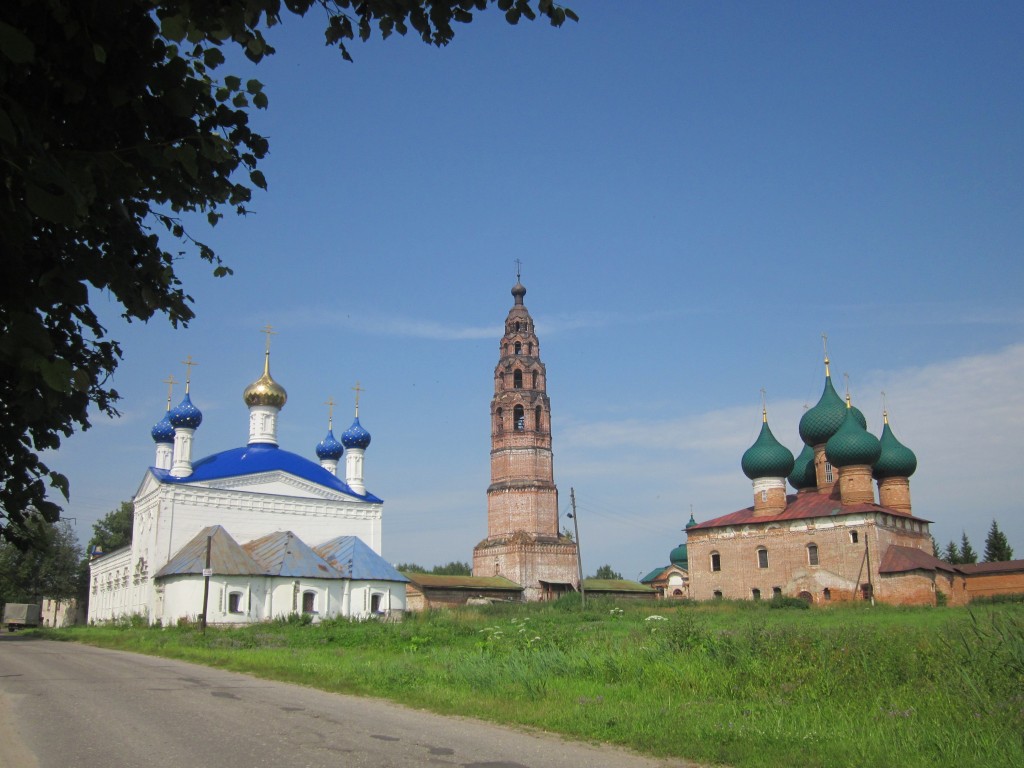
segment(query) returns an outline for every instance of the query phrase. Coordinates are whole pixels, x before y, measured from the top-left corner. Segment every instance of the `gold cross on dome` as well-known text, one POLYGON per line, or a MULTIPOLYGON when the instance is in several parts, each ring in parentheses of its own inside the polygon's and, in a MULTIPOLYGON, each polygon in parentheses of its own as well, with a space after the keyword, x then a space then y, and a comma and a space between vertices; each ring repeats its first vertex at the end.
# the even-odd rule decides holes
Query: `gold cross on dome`
POLYGON ((355 386, 351 389, 356 392, 355 401, 355 416, 358 417, 359 411, 359 404, 360 394, 366 390, 360 386, 358 379, 355 386))
POLYGON ((266 334, 266 352, 270 353, 269 352, 270 346, 270 337, 273 335, 277 335, 277 332, 273 330, 273 327, 268 323, 262 328, 260 332, 266 334))
POLYGON ((190 393, 189 392, 190 384, 191 368, 200 365, 192 359, 191 355, 187 355, 187 359, 181 362, 186 366, 187 373, 186 374, 186 394, 190 393))
POLYGON ((827 349, 827 343, 828 337, 826 333, 822 333, 821 337, 823 341, 824 355, 824 361, 826 368, 826 376, 829 377, 830 376, 829 365, 830 362, 827 349))
POLYGON ((165 379, 161 382, 168 385, 167 404, 167 410, 170 411, 172 398, 173 386, 174 384, 178 383, 174 378, 172 373, 165 379))
POLYGON ((516 275, 517 279, 517 282, 520 282, 521 272, 521 261, 518 257, 515 260, 517 267, 516 275))

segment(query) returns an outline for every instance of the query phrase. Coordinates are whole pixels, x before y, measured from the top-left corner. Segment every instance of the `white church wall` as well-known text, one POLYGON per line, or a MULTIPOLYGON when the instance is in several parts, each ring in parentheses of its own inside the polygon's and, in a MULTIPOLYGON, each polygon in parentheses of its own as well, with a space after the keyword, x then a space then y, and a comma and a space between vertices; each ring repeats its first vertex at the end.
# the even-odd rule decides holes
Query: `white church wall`
POLYGON ((132 603, 131 588, 131 562, 132 550, 130 546, 90 561, 90 587, 88 620, 92 623, 108 621, 128 614, 132 603))
MULTIPOLYGON (((208 624, 241 624, 261 621, 266 618, 262 610, 266 597, 268 577, 243 575, 229 576, 215 576, 210 577, 209 594, 206 611, 208 624), (238 595, 234 601, 231 595, 238 595)), ((160 621, 167 626, 180 620, 195 621, 203 613, 204 579, 201 575, 191 574, 161 578, 156 585, 157 607, 153 614, 153 622, 160 621)))

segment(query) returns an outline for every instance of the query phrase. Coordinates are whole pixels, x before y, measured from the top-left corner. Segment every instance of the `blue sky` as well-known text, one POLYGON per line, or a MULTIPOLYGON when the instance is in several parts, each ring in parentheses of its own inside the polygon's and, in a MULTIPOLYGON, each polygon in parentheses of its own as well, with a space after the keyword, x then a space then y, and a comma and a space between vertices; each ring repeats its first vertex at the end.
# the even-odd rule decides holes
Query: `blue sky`
POLYGON ((272 373, 290 394, 279 426, 282 447, 310 456, 326 430, 328 396, 340 402, 335 424, 348 426, 355 381, 365 386, 360 417, 374 438, 366 457, 367 487, 384 499, 384 556, 425 565, 469 559, 485 533, 492 375, 518 257, 550 380, 556 477, 564 513, 576 488, 585 572, 607 562, 630 578, 666 563, 689 513, 706 520, 752 504, 752 490, 738 462, 759 431, 762 386, 774 435, 797 453, 799 415, 822 393, 822 333, 827 333, 837 389, 846 386, 878 435, 884 389, 894 432, 920 459, 911 487, 915 513, 930 520, 940 544, 966 531, 978 551, 994 518, 1024 558, 1024 392, 1024 6, 1014 3, 574 3, 581 22, 556 30, 539 23, 508 27, 497 12, 483 13, 441 51, 402 37, 353 45, 354 65, 321 46, 320 19, 289 19, 269 35, 279 53, 250 72, 265 83, 271 107, 253 118, 272 146, 264 168, 270 187, 253 200, 254 215, 193 233, 215 246, 236 275, 218 280, 195 258, 179 264, 199 317, 183 332, 157 320, 125 326, 104 295, 95 296, 126 356, 114 380, 124 416, 70 439, 50 463, 72 480, 70 515, 84 542, 94 521, 134 494, 154 453, 148 430, 163 414, 167 374, 183 379, 185 355, 194 356, 193 400, 206 414, 194 448, 201 456, 245 443, 248 423, 241 390, 261 372, 264 323, 274 325, 272 373))

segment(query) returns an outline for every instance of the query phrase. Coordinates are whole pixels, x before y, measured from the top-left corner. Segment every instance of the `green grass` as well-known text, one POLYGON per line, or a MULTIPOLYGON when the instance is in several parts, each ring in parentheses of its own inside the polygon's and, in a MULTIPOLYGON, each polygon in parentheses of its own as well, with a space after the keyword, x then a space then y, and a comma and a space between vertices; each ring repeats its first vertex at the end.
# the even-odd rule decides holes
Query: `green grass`
POLYGON ((582 739, 620 744, 648 754, 739 766, 995 767, 1024 765, 1024 605, 994 605, 973 609, 904 609, 855 605, 819 610, 771 609, 770 601, 690 605, 589 601, 585 612, 572 600, 551 604, 497 606, 410 616, 400 624, 336 621, 307 626, 282 622, 234 630, 210 630, 204 635, 191 628, 93 627, 43 631, 45 636, 177 658, 334 691, 392 699, 416 707, 545 729, 582 739))

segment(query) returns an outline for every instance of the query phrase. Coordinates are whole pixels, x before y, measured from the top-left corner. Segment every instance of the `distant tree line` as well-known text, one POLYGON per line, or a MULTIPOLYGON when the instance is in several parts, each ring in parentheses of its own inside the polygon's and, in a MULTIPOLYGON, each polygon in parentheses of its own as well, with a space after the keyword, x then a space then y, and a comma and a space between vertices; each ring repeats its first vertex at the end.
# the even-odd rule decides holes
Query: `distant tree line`
MULTIPOLYGON (((997 523, 994 519, 986 538, 982 562, 1002 562, 1014 559, 1014 554, 1005 534, 999 528, 997 523)), ((967 535, 964 531, 959 546, 953 540, 949 541, 942 553, 941 558, 951 564, 972 564, 978 562, 978 555, 972 546, 967 535)))
POLYGON ((396 570, 405 573, 418 573, 438 575, 463 576, 468 576, 472 575, 472 571, 471 567, 468 563, 460 561, 454 561, 441 565, 435 565, 431 570, 415 563, 400 563, 395 565, 396 570))

